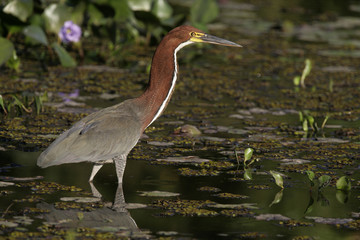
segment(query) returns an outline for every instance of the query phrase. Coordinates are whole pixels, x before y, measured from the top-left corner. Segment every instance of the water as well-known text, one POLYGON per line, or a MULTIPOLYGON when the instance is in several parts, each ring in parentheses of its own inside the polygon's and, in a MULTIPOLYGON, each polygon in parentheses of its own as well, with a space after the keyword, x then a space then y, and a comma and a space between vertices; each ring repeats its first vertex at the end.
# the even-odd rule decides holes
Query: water
MULTIPOLYGON (((87 182, 92 168, 90 163, 69 164, 42 169, 36 166, 36 159, 56 134, 68 128, 70 124, 82 117, 81 113, 93 111, 92 107, 105 107, 140 93, 147 76, 129 71, 124 79, 123 73, 106 72, 100 73, 89 69, 79 72, 66 69, 42 76, 66 92, 75 91, 63 82, 61 76, 65 75, 77 81, 73 88, 80 88, 80 96, 73 101, 85 104, 81 107, 61 106, 62 114, 48 108, 40 116, 28 115, 14 119, 3 119, 1 129, 0 176, 2 181, 16 184, 0 187, 1 235, 20 238, 61 236, 70 240, 73 236, 95 238, 108 237, 155 238, 170 236, 174 238, 225 239, 340 239, 359 237, 360 165, 359 73, 360 61, 351 51, 358 48, 358 35, 350 34, 358 31, 360 20, 352 9, 356 9, 357 4, 343 1, 335 10, 324 2, 321 8, 310 7, 306 1, 293 5, 278 2, 270 6, 275 11, 267 11, 263 4, 251 5, 229 3, 223 6, 222 21, 231 28, 227 31, 213 29, 214 34, 243 44, 244 48, 238 51, 218 47, 198 49, 192 46, 180 53, 180 78, 171 102, 164 115, 146 131, 147 138, 142 139, 129 155, 122 190, 118 189, 114 167, 107 164, 95 178, 93 187, 87 182), (243 180, 243 164, 238 165, 233 152, 237 150, 241 159, 247 146, 255 150, 253 157, 260 160, 251 164, 252 180, 243 180), (307 110, 320 128, 327 113, 331 114, 322 131, 304 133, 297 112, 307 110), (301 74, 306 57, 315 63, 306 81, 306 90, 293 85, 292 78, 301 74), (330 185, 320 190, 317 183, 312 187, 305 170, 313 170, 317 177, 328 174, 332 179, 330 185), (183 158, 193 156, 212 161, 208 164, 157 162, 168 157, 183 158), (106 92, 118 88, 116 82, 107 80, 121 78, 121 87, 113 99, 103 99, 89 87, 94 85, 106 92), (182 136, 177 128, 185 124, 195 125, 203 134, 196 137, 182 136), (348 176, 352 185, 350 192, 336 191, 335 182, 342 176, 348 176), (270 174, 271 170, 284 174, 284 190, 277 186, 270 174), (123 196, 128 205, 114 209, 112 203, 123 196), (101 196, 101 202, 89 203, 94 192, 101 196), (65 201, 64 197, 78 197, 86 202, 65 201), (284 159, 299 160, 300 164, 287 165, 284 159), (332 10, 337 12, 338 20, 328 19, 332 10), (170 146, 156 146, 151 142, 174 143, 170 146), (316 9, 313 11, 296 13, 296 9, 316 9), (201 58, 187 59, 188 55, 201 55, 201 58), (160 190, 160 196, 142 196, 154 193, 160 190), (213 190, 217 187, 218 192, 203 191, 205 187, 213 190), (206 172, 208 176, 189 176, 206 172), (168 197, 168 192, 179 196, 168 197), (313 32, 320 33, 315 40, 313 32), (336 25, 330 32, 326 28, 336 25), (311 28, 305 29, 302 21, 311 28), (357 19, 349 21, 349 15, 357 19), (220 196, 225 193, 228 199, 220 196)), ((3 78, 3 85, 9 92, 13 86, 3 78)), ((57 97, 50 101, 61 102, 57 97)))

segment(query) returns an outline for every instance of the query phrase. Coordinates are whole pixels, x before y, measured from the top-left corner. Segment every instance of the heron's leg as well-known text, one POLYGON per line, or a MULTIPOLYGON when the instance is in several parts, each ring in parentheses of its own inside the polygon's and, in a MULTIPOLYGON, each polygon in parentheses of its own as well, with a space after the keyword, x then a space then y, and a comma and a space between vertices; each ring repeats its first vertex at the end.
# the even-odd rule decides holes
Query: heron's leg
POLYGON ((122 184, 118 184, 118 185, 114 201, 113 206, 112 208, 118 212, 127 212, 127 210, 125 208, 126 204, 123 191, 122 184))
POLYGON ((89 177, 89 182, 92 182, 94 178, 98 171, 102 168, 103 164, 104 163, 94 163, 90 178, 89 177))
POLYGON ((97 190, 93 183, 94 182, 89 182, 93 196, 98 198, 101 199, 102 197, 101 193, 97 190))
POLYGON ((118 183, 119 185, 122 184, 123 177, 125 169, 126 164, 126 160, 127 156, 125 155, 120 155, 118 156, 113 158, 115 165, 117 175, 118 179, 118 183))

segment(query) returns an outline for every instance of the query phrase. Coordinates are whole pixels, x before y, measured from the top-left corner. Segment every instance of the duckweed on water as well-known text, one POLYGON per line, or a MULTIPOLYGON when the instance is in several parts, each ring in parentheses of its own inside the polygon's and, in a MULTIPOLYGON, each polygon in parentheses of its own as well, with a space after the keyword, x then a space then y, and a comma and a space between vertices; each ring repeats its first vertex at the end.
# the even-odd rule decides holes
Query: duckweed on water
POLYGON ((255 215, 256 214, 246 208, 241 208, 243 209, 227 209, 220 211, 220 215, 223 215, 227 217, 250 217, 255 215))
POLYGON ((190 177, 207 176, 216 176, 220 174, 220 172, 215 170, 207 169, 203 169, 197 170, 189 168, 179 168, 178 170, 180 174, 180 175, 190 177))
POLYGON ((220 198, 229 199, 248 199, 249 197, 244 195, 229 193, 219 193, 212 195, 218 197, 220 198))
MULTIPOLYGON (((359 161, 358 152, 359 148, 360 130, 353 126, 360 120, 359 73, 359 58, 323 56, 318 52, 324 52, 323 45, 310 43, 285 41, 277 34, 270 34, 253 37, 246 36, 245 41, 252 41, 240 54, 218 48, 211 48, 207 57, 224 56, 225 61, 236 61, 236 64, 219 65, 219 70, 206 71, 209 67, 205 60, 181 65, 181 78, 169 107, 159 121, 154 124, 155 128, 148 128, 147 133, 151 141, 171 142, 175 145, 171 147, 150 146, 141 141, 128 156, 132 159, 148 161, 154 164, 171 164, 157 162, 152 160, 171 156, 194 155, 212 159, 210 163, 179 169, 180 174, 186 176, 217 176, 221 172, 231 174, 222 179, 221 188, 230 181, 244 181, 243 175, 244 171, 228 170, 232 168, 232 162, 215 160, 219 152, 223 150, 254 148, 262 166, 257 166, 253 174, 261 171, 277 170, 281 173, 289 173, 291 186, 298 175, 305 181, 306 177, 299 175, 308 170, 313 170, 317 177, 326 174, 333 178, 331 185, 335 185, 335 180, 346 173, 354 184, 351 190, 352 200, 360 200, 358 192, 359 182, 355 183, 351 178, 357 178, 356 166, 359 161), (309 108, 314 119, 319 125, 330 111, 331 115, 327 124, 338 124, 338 129, 324 128, 324 136, 308 135, 302 138, 301 124, 290 122, 295 116, 294 112, 309 108), (173 134, 175 127, 160 123, 162 118, 177 121, 182 120, 183 124, 193 124, 209 131, 209 138, 192 139, 173 134), (304 58, 310 58, 316 63, 316 67, 306 79, 307 90, 294 91, 291 81, 294 76, 301 74, 304 58), (246 131, 241 134, 222 132, 214 126, 228 123, 246 131), (307 163, 283 165, 279 164, 281 159, 302 159, 311 161, 307 163), (347 67, 352 71, 332 72, 323 70, 335 65, 347 67), (187 97, 196 95, 196 101, 191 101, 187 97), (226 117, 238 113, 238 119, 226 117), (171 110, 171 105, 176 105, 177 111, 171 110), (243 109, 248 112, 236 112, 236 109, 243 109), (329 90, 329 78, 333 84, 329 90), (248 61, 237 61, 245 57, 248 61), (220 118, 227 119, 220 123, 220 118)), ((68 94, 78 88, 82 95, 92 95, 92 100, 97 98, 100 93, 115 93, 123 99, 139 95, 142 91, 148 75, 135 72, 143 67, 137 62, 151 59, 142 57, 154 49, 136 47, 129 57, 129 66, 133 66, 134 71, 114 70, 109 71, 97 66, 68 69, 49 67, 47 72, 35 73, 27 73, 17 79, 10 78, 10 74, 2 74, 0 80, 3 92, 32 91, 36 89, 41 92, 49 91, 51 103, 64 101, 56 93, 60 91, 68 94)), ((0 130, 1 148, 22 150, 26 148, 32 151, 44 148, 61 132, 66 129, 75 121, 86 115, 77 113, 61 113, 47 104, 40 115, 23 116, 12 119, 1 119, 0 130)), ((248 217, 247 209, 222 210, 217 213, 208 209, 208 205, 203 205, 193 200, 173 200, 172 205, 164 200, 159 206, 170 215, 191 216, 228 216, 229 228, 233 225, 232 217, 248 217)), ((118 238, 121 236, 110 233, 101 233, 93 229, 79 228, 69 232, 53 226, 41 226, 38 233, 17 231, 9 234, 9 239, 22 238, 70 238, 74 236, 80 239, 118 238)), ((35 185, 20 186, 31 188, 32 193, 51 194, 55 191, 79 191, 73 188, 56 186, 52 184, 34 183, 35 185)), ((256 232, 247 232, 245 228, 243 233, 233 233, 225 232, 224 235, 239 239, 275 238, 274 236, 256 232)), ((229 183, 235 186, 246 185, 244 189, 253 193, 255 189, 268 189, 261 178, 255 185, 244 183, 229 183)), ((290 220, 276 224, 287 228, 304 227, 309 223, 290 220)), ((92 206, 56 203, 59 208, 91 210, 92 206)), ((337 226, 357 231, 359 230, 359 221, 356 220, 337 226)), ((36 196, 20 196, 18 201, 37 201, 36 196)), ((220 191, 214 187, 204 187, 197 190, 215 193, 220 191)), ((337 47, 338 51, 357 51, 355 47, 337 47)), ((38 209, 24 209, 24 214, 38 213, 38 209)), ((314 239, 314 237, 305 236, 297 236, 292 239, 314 239)), ((86 105, 77 111, 92 110, 86 105)), ((2 190, 0 194, 7 196, 11 191, 2 190)), ((226 199, 235 194, 222 193, 226 199)), ((19 214, 8 211, 7 215, 19 214)), ((234 30, 233 35, 239 36, 238 32, 234 30)), ((210 179, 214 184, 217 179, 210 179)), ((239 197, 234 200, 221 201, 238 201, 239 197)), ((0 229, 6 234, 8 230, 0 229)), ((254 226, 260 221, 254 221, 254 226)), ((290 196, 284 195, 284 199, 290 196)))
POLYGON ((312 223, 306 222, 294 220, 290 219, 292 220, 282 221, 281 222, 280 220, 279 225, 289 228, 300 227, 309 227, 315 225, 312 223))
POLYGON ((29 196, 25 197, 27 198, 20 199, 16 199, 12 200, 15 202, 26 202, 33 203, 40 202, 44 200, 43 198, 37 195, 31 195, 29 196))
POLYGON ((165 213, 165 216, 171 216, 172 214, 176 214, 184 216, 215 216, 219 214, 215 211, 204 209, 207 207, 212 204, 216 204, 215 203, 209 200, 202 201, 200 200, 157 200, 152 203, 152 206, 167 210, 168 210, 168 213, 165 213))
POLYGON ((204 162, 198 165, 202 168, 212 169, 223 170, 229 169, 235 167, 235 164, 232 163, 228 161, 211 161, 207 162, 204 162))
POLYGON ((77 209, 83 211, 92 211, 96 209, 104 207, 103 203, 99 202, 82 203, 72 202, 55 202, 54 206, 55 206, 56 209, 62 210, 77 209))
POLYGON ((66 186, 58 183, 52 182, 23 182, 25 183, 20 183, 16 184, 16 186, 21 187, 29 187, 32 189, 30 190, 34 192, 37 194, 50 194, 55 192, 56 191, 64 191, 75 192, 79 192, 83 191, 82 189, 74 186, 66 186))
POLYGON ((264 190, 271 189, 271 187, 267 185, 249 185, 248 188, 251 189, 260 190, 264 190))
POLYGON ((50 212, 51 211, 47 209, 43 209, 31 207, 25 207, 23 211, 23 214, 41 214, 50 212))

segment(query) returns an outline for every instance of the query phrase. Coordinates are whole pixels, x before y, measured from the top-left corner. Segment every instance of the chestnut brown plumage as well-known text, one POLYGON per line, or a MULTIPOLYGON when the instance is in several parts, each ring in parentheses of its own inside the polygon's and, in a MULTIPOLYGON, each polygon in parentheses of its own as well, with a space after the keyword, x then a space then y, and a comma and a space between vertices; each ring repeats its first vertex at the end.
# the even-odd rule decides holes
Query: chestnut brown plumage
POLYGON ((170 99, 174 89, 177 78, 178 68, 176 57, 177 52, 185 46, 194 43, 199 42, 223 45, 227 46, 242 47, 235 43, 203 33, 202 31, 190 26, 180 26, 169 32, 163 39, 157 48, 153 57, 148 87, 140 97, 127 100, 119 104, 101 110, 91 114, 74 124, 71 128, 60 135, 39 157, 37 163, 41 167, 47 167, 67 163, 74 163, 86 161, 95 163, 89 181, 91 182, 104 163, 111 162, 115 163, 116 170, 119 184, 121 185, 125 168, 127 155, 136 144, 144 130, 154 121, 158 118, 165 109, 170 99))

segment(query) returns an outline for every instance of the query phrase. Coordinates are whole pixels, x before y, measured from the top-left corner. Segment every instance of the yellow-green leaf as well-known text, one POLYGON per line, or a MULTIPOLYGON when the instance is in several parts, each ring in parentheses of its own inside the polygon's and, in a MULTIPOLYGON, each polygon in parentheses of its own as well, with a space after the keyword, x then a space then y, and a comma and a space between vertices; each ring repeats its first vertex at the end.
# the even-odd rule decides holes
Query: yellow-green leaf
POLYGON ((275 180, 276 185, 277 185, 282 188, 284 188, 283 183, 283 179, 280 173, 271 170, 270 173, 273 177, 275 180))

